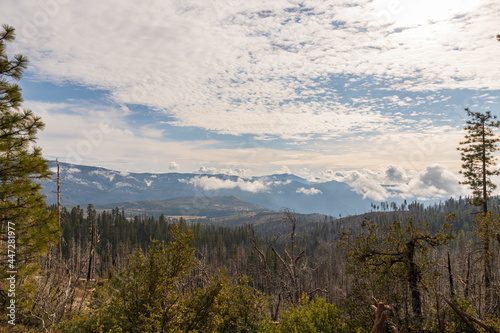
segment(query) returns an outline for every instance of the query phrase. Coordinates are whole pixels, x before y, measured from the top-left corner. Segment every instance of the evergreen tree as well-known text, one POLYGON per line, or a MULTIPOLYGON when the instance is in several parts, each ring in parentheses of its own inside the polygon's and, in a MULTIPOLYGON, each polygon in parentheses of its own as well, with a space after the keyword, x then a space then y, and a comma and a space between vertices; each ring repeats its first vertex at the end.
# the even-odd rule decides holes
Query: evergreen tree
POLYGON ((485 113, 471 111, 466 107, 467 114, 471 118, 467 121, 467 125, 464 129, 468 132, 465 136, 465 141, 459 143, 464 146, 457 149, 461 151, 463 164, 461 172, 467 180, 460 183, 469 186, 473 193, 471 201, 472 205, 481 207, 484 214, 488 213, 488 198, 496 186, 491 180, 492 176, 499 175, 500 171, 493 169, 496 164, 494 153, 498 148, 496 145, 500 140, 494 133, 492 129, 500 127, 500 122, 496 120, 496 116, 491 115, 490 110, 485 113))
POLYGON ((57 222, 54 214, 46 211, 44 198, 39 192, 41 186, 34 180, 42 180, 50 178, 50 173, 46 161, 42 156, 41 149, 35 146, 38 131, 43 129, 44 125, 40 118, 31 111, 21 107, 22 100, 20 88, 17 83, 27 65, 27 58, 21 55, 16 55, 11 60, 6 53, 6 44, 15 40, 14 28, 4 24, 0 33, 0 220, 2 224, 2 234, 8 234, 10 239, 15 239, 15 257, 7 257, 3 256, 0 264, 3 272, 23 269, 29 267, 28 263, 33 263, 47 247, 51 243, 57 241, 57 222))
POLYGON ((466 108, 467 113, 470 118, 467 122, 465 140, 459 143, 464 146, 457 149, 461 151, 463 164, 461 173, 465 176, 466 180, 462 184, 468 184, 474 195, 470 201, 472 205, 481 207, 482 213, 476 220, 476 232, 483 242, 485 294, 485 302, 486 308, 490 311, 494 310, 495 296, 492 289, 492 274, 490 244, 492 216, 488 214, 488 201, 492 192, 497 186, 491 181, 491 177, 500 174, 500 170, 494 168, 496 165, 496 159, 494 153, 499 149, 496 145, 500 140, 493 130, 500 127, 500 122, 496 120, 496 116, 491 115, 490 110, 485 113, 477 112, 473 112, 466 108))

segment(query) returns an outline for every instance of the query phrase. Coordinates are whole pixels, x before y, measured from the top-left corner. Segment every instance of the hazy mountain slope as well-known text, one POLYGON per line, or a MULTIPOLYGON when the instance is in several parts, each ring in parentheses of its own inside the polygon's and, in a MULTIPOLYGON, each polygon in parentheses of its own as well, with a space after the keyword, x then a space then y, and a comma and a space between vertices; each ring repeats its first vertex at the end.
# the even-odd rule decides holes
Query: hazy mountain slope
MULTIPOLYGON (((235 197, 253 204, 263 206, 269 209, 278 210, 286 207, 295 210, 300 213, 320 213, 334 216, 363 213, 370 209, 370 200, 364 200, 362 196, 352 191, 347 184, 332 181, 323 183, 311 183, 304 179, 294 175, 284 174, 274 175, 244 179, 236 176, 170 173, 155 174, 149 173, 127 173, 96 167, 60 163, 61 167, 61 185, 63 196, 63 204, 67 206, 92 204, 97 205, 151 200, 160 201, 184 197, 198 197, 202 208, 203 198, 220 197, 235 197)), ((57 202, 55 192, 56 188, 54 180, 42 183, 43 191, 49 204, 57 202)), ((52 171, 56 171, 55 162, 49 162, 52 171)))
POLYGON ((233 196, 219 196, 217 197, 186 197, 164 200, 165 201, 150 200, 131 202, 114 203, 102 205, 96 205, 97 209, 109 210, 118 207, 126 212, 127 216, 141 215, 146 214, 150 216, 158 216, 162 214, 168 216, 194 216, 211 218, 229 216, 248 213, 256 214, 258 212, 271 212, 270 209, 241 200, 233 196))

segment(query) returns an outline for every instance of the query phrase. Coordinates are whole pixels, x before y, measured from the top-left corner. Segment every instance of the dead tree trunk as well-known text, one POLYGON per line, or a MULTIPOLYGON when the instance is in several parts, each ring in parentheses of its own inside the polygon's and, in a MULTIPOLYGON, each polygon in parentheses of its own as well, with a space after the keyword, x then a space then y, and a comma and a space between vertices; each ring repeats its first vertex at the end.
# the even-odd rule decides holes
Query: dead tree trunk
POLYGON ((450 287, 450 296, 453 297, 455 292, 454 291, 454 285, 452 272, 451 265, 450 253, 448 251, 447 257, 448 255, 448 271, 450 287))
POLYGON ((470 250, 467 257, 467 270, 465 282, 465 286, 464 295, 465 299, 468 299, 469 291, 469 285, 471 265, 470 260, 471 262, 471 255, 470 250))
MULTIPOLYGON (((57 219, 58 227, 61 228, 61 218, 60 193, 60 166, 58 161, 56 158, 57 170, 57 219)), ((59 264, 63 263, 62 262, 62 242, 63 238, 61 233, 61 235, 59 241, 57 253, 57 259, 59 264)))
POLYGON ((276 287, 276 281, 278 278, 272 274, 272 270, 269 266, 269 261, 272 247, 274 243, 278 240, 279 236, 276 237, 267 247, 265 251, 259 248, 257 242, 257 238, 255 235, 253 228, 252 229, 252 240, 254 245, 253 248, 257 253, 259 258, 260 264, 259 272, 263 273, 264 277, 265 284, 264 289, 266 293, 271 299, 269 306, 270 308, 271 320, 276 321, 278 320, 278 316, 281 303, 282 289, 277 294, 277 300, 275 306, 275 298, 272 296, 276 296, 276 287))
POLYGON ((406 262, 408 270, 408 281, 410 289, 411 294, 412 310, 414 315, 417 319, 421 319, 422 315, 421 299, 421 295, 420 288, 418 285, 420 278, 420 273, 418 267, 414 261, 415 253, 415 241, 413 240, 406 244, 407 248, 407 254, 406 262))
POLYGON ((500 333, 496 329, 484 323, 483 322, 462 310, 450 300, 449 300, 441 294, 440 296, 445 300, 445 301, 453 310, 466 325, 472 332, 477 332, 477 333, 481 332, 472 324, 474 323, 478 325, 482 328, 487 332, 492 333, 500 333))
POLYGON ((89 263, 87 277, 87 281, 88 281, 92 278, 93 270, 94 272, 95 260, 95 249, 97 241, 97 221, 95 216, 95 212, 93 209, 92 205, 89 205, 89 215, 88 217, 91 221, 91 241, 89 255, 89 263))
POLYGON ((290 254, 285 248, 284 252, 286 257, 284 259, 273 247, 271 248, 279 260, 285 270, 286 274, 288 278, 288 281, 284 281, 284 286, 293 305, 297 305, 300 298, 301 290, 300 279, 299 274, 299 270, 298 266, 300 261, 303 257, 305 253, 305 251, 300 252, 298 255, 295 255, 295 238, 296 224, 297 220, 295 214, 289 210, 285 210, 285 219, 292 224, 292 231, 290 235, 290 254))

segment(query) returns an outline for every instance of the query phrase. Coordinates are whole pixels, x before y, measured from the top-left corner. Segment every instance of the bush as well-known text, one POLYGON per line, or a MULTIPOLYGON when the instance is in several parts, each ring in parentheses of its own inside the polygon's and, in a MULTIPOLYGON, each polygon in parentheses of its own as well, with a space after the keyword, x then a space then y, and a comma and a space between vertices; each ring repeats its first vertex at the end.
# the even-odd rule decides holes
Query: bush
POLYGON ((201 288, 190 290, 186 287, 189 283, 189 275, 193 262, 193 249, 189 245, 192 236, 189 230, 182 232, 176 225, 172 229, 172 241, 168 243, 153 243, 146 254, 138 251, 129 257, 127 267, 116 273, 109 283, 96 288, 89 306, 90 312, 70 318, 59 326, 61 332, 76 332, 80 333, 91 332, 161 332, 246 333, 257 332, 266 321, 266 298, 248 286, 248 278, 242 277, 233 280, 221 272, 202 284, 201 288))
POLYGON ((282 319, 277 327, 277 332, 282 333, 314 333, 327 332, 335 333, 352 332, 341 319, 342 311, 336 308, 335 305, 327 303, 324 298, 318 297, 314 300, 310 302, 308 297, 302 297, 298 305, 290 307, 282 316, 282 319))

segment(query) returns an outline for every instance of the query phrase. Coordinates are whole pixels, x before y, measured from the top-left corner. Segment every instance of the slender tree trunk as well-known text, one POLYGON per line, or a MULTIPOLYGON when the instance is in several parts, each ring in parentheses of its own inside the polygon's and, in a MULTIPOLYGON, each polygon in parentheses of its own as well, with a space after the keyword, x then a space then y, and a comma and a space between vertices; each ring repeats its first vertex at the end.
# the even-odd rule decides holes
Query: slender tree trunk
POLYGON ((453 277, 452 273, 451 264, 450 254, 448 251, 448 272, 449 276, 450 290, 450 298, 451 296, 453 300, 454 292, 455 294, 454 289, 453 277))
MULTIPOLYGON (((57 170, 57 223, 59 228, 61 228, 61 217, 60 196, 60 166, 58 161, 56 158, 57 170)), ((58 249, 58 251, 57 255, 58 263, 61 264, 62 262, 62 242, 63 238, 62 233, 59 240, 58 249)))
POLYGON ((484 121, 483 119, 482 126, 482 167, 483 189, 483 212, 486 217, 488 210, 487 202, 488 198, 487 187, 487 180, 486 159, 486 150, 485 125, 484 121))
POLYGON ((469 290, 470 273, 471 267, 471 262, 470 264, 471 257, 470 250, 467 257, 467 270, 465 282, 465 285, 464 296, 466 300, 468 298, 469 290))
POLYGON ((421 319, 422 315, 421 302, 421 293, 418 284, 419 278, 419 274, 417 266, 414 261, 415 250, 415 246, 414 242, 408 242, 407 245, 408 253, 407 251, 408 273, 408 280, 410 288, 412 305, 412 310, 414 315, 417 319, 421 319))
POLYGON ((90 211, 91 217, 90 215, 91 221, 91 244, 89 258, 89 264, 87 276, 87 281, 89 281, 92 277, 93 270, 95 263, 95 250, 97 238, 97 223, 96 218, 92 210, 90 211))
POLYGON ((492 277, 491 261, 490 252, 490 244, 489 239, 487 234, 483 242, 484 250, 484 269, 485 291, 485 303, 486 313, 491 313, 492 297, 491 283, 492 277))
MULTIPOLYGON (((488 230, 487 231, 483 241, 484 269, 485 293, 485 307, 488 314, 491 303, 491 286, 492 274, 490 252, 490 245, 488 233, 488 230)), ((482 165, 483 187, 483 210, 485 219, 488 211, 488 207, 487 203, 488 199, 487 186, 486 154, 486 152, 485 124, 483 120, 482 125, 482 165)), ((484 221, 485 223, 489 224, 489 221, 484 221)), ((487 225, 487 229, 489 230, 489 225, 487 225)))

